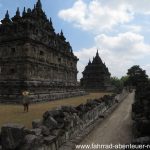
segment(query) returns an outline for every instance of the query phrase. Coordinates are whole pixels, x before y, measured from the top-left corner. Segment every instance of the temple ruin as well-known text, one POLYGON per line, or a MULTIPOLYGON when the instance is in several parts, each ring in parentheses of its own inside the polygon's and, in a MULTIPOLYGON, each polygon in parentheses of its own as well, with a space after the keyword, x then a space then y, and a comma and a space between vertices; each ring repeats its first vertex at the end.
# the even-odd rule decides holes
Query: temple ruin
POLYGON ((24 90, 28 90, 33 101, 39 101, 57 99, 66 97, 75 96, 82 94, 82 92, 78 89, 77 76, 77 63, 78 59, 73 53, 72 48, 70 44, 66 39, 62 31, 58 34, 55 32, 51 18, 48 19, 42 8, 41 0, 38 0, 36 4, 33 9, 28 8, 26 11, 25 7, 21 16, 19 8, 18 8, 14 17, 10 18, 8 11, 7 11, 5 16, 0 25, 0 102, 20 102, 21 96, 21 92, 24 90))
POLYGON ((81 85, 84 89, 92 91, 108 91, 112 90, 112 86, 110 84, 110 74, 108 69, 105 64, 106 63, 103 63, 99 55, 98 50, 95 57, 93 57, 93 61, 91 63, 90 59, 88 64, 89 65, 87 65, 82 73, 83 73, 83 78, 81 80, 81 85))

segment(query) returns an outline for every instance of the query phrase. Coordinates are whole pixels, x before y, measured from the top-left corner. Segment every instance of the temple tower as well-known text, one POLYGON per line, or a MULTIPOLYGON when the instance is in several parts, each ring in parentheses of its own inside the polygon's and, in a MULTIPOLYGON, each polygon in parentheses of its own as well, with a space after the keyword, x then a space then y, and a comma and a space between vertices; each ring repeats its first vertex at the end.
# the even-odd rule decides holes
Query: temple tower
POLYGON ((89 65, 87 65, 82 73, 83 74, 83 78, 81 80, 81 85, 84 89, 92 91, 109 91, 111 89, 110 82, 110 74, 108 69, 105 64, 106 63, 103 63, 99 55, 98 50, 95 57, 93 57, 93 61, 91 63, 90 59, 88 64, 89 65))

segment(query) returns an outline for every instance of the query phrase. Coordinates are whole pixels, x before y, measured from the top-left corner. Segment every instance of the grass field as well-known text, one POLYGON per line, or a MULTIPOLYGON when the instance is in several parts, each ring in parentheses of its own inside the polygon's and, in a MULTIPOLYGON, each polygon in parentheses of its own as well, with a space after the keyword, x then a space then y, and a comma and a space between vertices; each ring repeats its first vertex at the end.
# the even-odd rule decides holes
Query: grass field
POLYGON ((0 104, 0 128, 3 124, 10 123, 15 123, 24 124, 26 127, 31 128, 32 120, 42 118, 43 113, 48 110, 53 109, 62 105, 71 105, 76 106, 82 103, 85 103, 87 99, 92 99, 101 97, 109 93, 90 93, 89 95, 77 97, 64 99, 63 100, 51 101, 52 102, 39 103, 30 105, 30 108, 28 113, 24 113, 23 110, 23 106, 21 105, 16 105, 4 104, 0 104))

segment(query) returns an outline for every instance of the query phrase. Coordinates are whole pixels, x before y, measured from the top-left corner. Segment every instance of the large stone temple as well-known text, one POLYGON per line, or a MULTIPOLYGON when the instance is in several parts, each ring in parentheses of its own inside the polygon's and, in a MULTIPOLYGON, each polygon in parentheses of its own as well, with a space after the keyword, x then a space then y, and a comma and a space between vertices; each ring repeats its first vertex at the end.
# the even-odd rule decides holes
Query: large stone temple
POLYGON ((56 34, 55 29, 54 31, 52 20, 48 19, 42 8, 41 0, 38 0, 36 4, 33 9, 28 8, 26 11, 25 7, 21 16, 19 8, 18 8, 14 17, 10 18, 8 11, 7 11, 5 16, 0 25, 0 102, 21 102, 21 94, 23 90, 28 90, 33 101, 51 100, 54 99, 80 95, 81 93, 78 88, 77 79, 77 63, 78 59, 73 53, 72 47, 69 42, 67 42, 63 32, 56 34))
POLYGON ((88 64, 89 65, 87 65, 82 73, 83 74, 83 78, 81 78, 81 86, 85 89, 91 91, 111 91, 112 87, 110 84, 110 74, 108 69, 105 64, 106 63, 103 63, 99 55, 98 50, 95 57, 93 57, 93 61, 91 63, 90 59, 88 64))

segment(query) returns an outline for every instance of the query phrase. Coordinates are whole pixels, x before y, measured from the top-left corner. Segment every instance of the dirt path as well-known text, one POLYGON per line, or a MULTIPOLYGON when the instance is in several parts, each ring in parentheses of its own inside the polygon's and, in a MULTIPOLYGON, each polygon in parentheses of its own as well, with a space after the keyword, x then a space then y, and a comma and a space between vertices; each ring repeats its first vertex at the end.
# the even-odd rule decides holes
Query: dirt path
POLYGON ((111 115, 98 126, 79 144, 93 144, 91 143, 98 144, 125 144, 130 143, 132 135, 131 134, 131 123, 132 125, 131 118, 131 104, 133 103, 134 93, 131 93, 119 106, 111 115))

